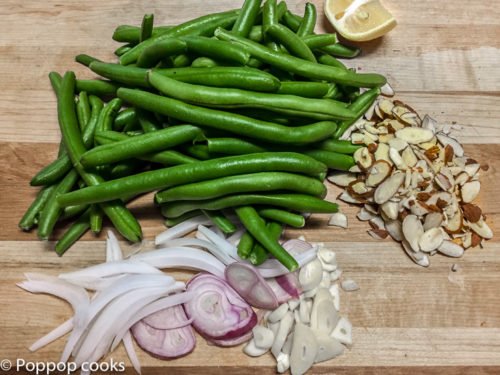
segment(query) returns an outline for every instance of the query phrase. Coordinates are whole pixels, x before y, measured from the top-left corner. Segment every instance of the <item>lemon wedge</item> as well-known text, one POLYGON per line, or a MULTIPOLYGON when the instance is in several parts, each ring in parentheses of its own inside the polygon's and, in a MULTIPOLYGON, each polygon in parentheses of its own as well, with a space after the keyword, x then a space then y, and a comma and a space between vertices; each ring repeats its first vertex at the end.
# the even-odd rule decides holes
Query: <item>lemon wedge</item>
POLYGON ((381 4, 379 0, 325 0, 325 13, 328 19, 337 31, 340 34, 345 38, 352 41, 366 41, 375 39, 385 34, 394 28, 397 23, 395 19, 389 11, 381 4))

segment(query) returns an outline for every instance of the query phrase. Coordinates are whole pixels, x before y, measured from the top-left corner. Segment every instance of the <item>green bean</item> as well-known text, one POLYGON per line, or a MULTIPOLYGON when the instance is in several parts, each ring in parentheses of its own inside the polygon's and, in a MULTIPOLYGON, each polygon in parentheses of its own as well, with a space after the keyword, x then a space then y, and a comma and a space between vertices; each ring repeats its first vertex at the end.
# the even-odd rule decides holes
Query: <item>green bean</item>
POLYGON ((248 36, 252 27, 256 23, 256 19, 260 9, 261 0, 245 0, 241 10, 234 24, 232 29, 232 33, 244 37, 248 36))
POLYGON ((359 87, 376 87, 384 85, 386 81, 385 77, 381 75, 372 73, 364 74, 359 74, 351 71, 323 65, 292 56, 284 55, 274 52, 267 48, 249 40, 239 37, 220 28, 215 31, 215 36, 220 39, 233 42, 235 44, 239 45, 247 52, 251 55, 266 63, 289 72, 297 74, 311 79, 324 80, 347 85, 359 87))
POLYGON ((266 226, 264 221, 252 207, 248 206, 242 206, 235 209, 238 216, 245 227, 259 243, 289 270, 292 272, 298 268, 298 264, 294 258, 273 238, 266 226))
POLYGON ((208 57, 225 62, 235 63, 241 65, 246 65, 250 57, 249 54, 243 51, 230 43, 211 38, 199 36, 189 36, 187 37, 182 37, 181 40, 186 43, 188 51, 195 54, 208 57))
POLYGON ((218 66, 220 66, 220 63, 208 57, 199 57, 195 59, 194 59, 190 66, 193 68, 210 68, 218 66))
POLYGON ((117 48, 114 52, 115 55, 119 57, 133 48, 133 45, 129 44, 125 44, 117 48))
POLYGON ((87 150, 92 147, 94 143, 94 137, 96 129, 97 128, 101 112, 104 106, 102 100, 95 96, 91 95, 89 99, 91 110, 90 118, 85 129, 84 130, 82 136, 82 140, 84 145, 87 150))
POLYGON ((262 209, 258 209, 258 212, 261 217, 275 221, 284 224, 289 225, 295 228, 300 228, 304 227, 305 223, 305 218, 301 215, 296 214, 283 210, 272 208, 264 208, 262 209))
MULTIPOLYGON (((73 72, 67 72, 64 76, 58 101, 58 114, 59 122, 64 142, 67 148, 68 153, 78 173, 75 172, 76 176, 79 174, 85 182, 86 186, 96 187, 105 181, 102 177, 96 174, 85 171, 79 161, 80 157, 86 150, 80 134, 77 122, 74 99, 75 77, 73 72)), ((121 201, 115 200, 115 201, 103 203, 100 206, 104 212, 110 219, 117 229, 123 236, 131 241, 138 241, 141 237, 141 230, 140 226, 130 212, 125 207, 121 201)))
POLYGON ((209 154, 216 154, 237 155, 253 153, 266 152, 267 150, 259 146, 245 140, 238 138, 210 138, 206 140, 209 154))
POLYGON ((242 259, 248 259, 249 256, 254 246, 255 240, 251 234, 247 231, 242 235, 237 247, 237 252, 238 256, 242 259))
POLYGON ((108 104, 104 106, 99 116, 96 127, 96 132, 110 130, 112 130, 114 125, 116 116, 117 116, 118 112, 122 105, 122 101, 118 98, 113 98, 108 104))
POLYGON ((120 57, 120 64, 124 65, 128 65, 135 62, 144 49, 159 40, 175 37, 190 35, 211 35, 217 27, 227 27, 235 22, 237 15, 237 11, 229 11, 227 12, 207 15, 192 20, 174 27, 160 34, 154 35, 150 38, 140 43, 120 57))
MULTIPOLYGON (((288 28, 280 24, 273 24, 268 27, 266 34, 276 42, 284 46, 288 51, 292 55, 310 62, 315 63, 316 59, 313 53, 301 38, 295 34, 288 28)), ((262 60, 260 57, 254 54, 254 56, 262 60)), ((248 52, 253 54, 250 49, 248 52)))
POLYGON ((112 128, 115 130, 123 130, 128 124, 132 123, 136 124, 139 120, 138 119, 137 112, 135 108, 131 107, 132 108, 127 108, 119 112, 116 116, 114 120, 112 128))
POLYGON ((325 95, 324 98, 329 98, 339 100, 343 97, 343 94, 339 88, 339 86, 335 84, 331 84, 331 85, 328 91, 325 95))
POLYGON ((190 156, 200 160, 206 160, 213 159, 208 151, 208 147, 205 145, 186 145, 181 149, 185 152, 190 156))
POLYGON ((176 217, 188 212, 196 209, 217 210, 245 205, 262 205, 275 206, 300 212, 321 213, 331 213, 336 212, 338 208, 336 204, 309 195, 299 194, 243 194, 239 195, 234 195, 201 201, 200 200, 192 201, 185 201, 173 202, 166 205, 162 206, 162 214, 167 217, 176 217))
MULTIPOLYGON (((259 243, 254 245, 254 246, 248 258, 251 263, 256 266, 261 265, 264 261, 268 259, 269 255, 268 251, 259 243)), ((267 229, 272 239, 279 243, 278 241, 281 236, 284 227, 280 224, 275 222, 268 222, 266 225, 266 229, 267 229)))
POLYGON ((162 204, 179 200, 204 200, 237 193, 266 192, 268 191, 285 190, 321 197, 326 196, 326 188, 322 183, 316 179, 296 174, 281 172, 263 172, 259 173, 244 174, 188 184, 175 187, 159 192, 155 195, 155 200, 158 204, 162 204))
POLYGON ((96 147, 88 151, 82 155, 80 161, 85 168, 93 167, 118 162, 124 160, 149 154, 150 153, 164 150, 192 140, 202 132, 199 129, 190 125, 181 125, 167 128, 151 133, 146 133, 142 135, 126 139, 122 141, 96 147))
POLYGON ((178 39, 170 38, 166 38, 158 41, 152 44, 143 50, 139 56, 137 60, 137 67, 144 68, 150 68, 156 66, 160 61, 166 57, 178 55, 186 52, 187 47, 185 42, 178 39))
POLYGON ((181 68, 188 67, 191 65, 192 61, 191 57, 189 55, 185 54, 181 54, 175 57, 174 57, 172 62, 173 68, 181 68))
POLYGON ((339 43, 336 43, 331 45, 321 48, 321 52, 322 51, 336 57, 351 58, 357 57, 360 53, 361 51, 359 48, 355 47, 346 46, 339 43))
POLYGON ((263 38, 264 38, 263 33, 262 26, 258 25, 254 26, 253 26, 248 36, 249 39, 254 41, 257 42, 262 42, 263 38))
POLYGON ((321 64, 333 67, 342 69, 347 70, 347 67, 341 62, 335 58, 329 55, 325 54, 320 54, 318 57, 318 62, 321 64))
MULTIPOLYGON (((139 159, 149 161, 166 165, 176 165, 197 162, 198 160, 183 154, 177 151, 170 150, 154 153, 141 156, 139 159)), ((125 140, 131 138, 124 134, 112 131, 107 131, 96 134, 95 138, 97 143, 103 145, 125 140)))
POLYGON ((148 76, 150 83, 163 94, 176 99, 195 104, 204 106, 227 107, 233 108, 244 107, 251 107, 262 108, 282 113, 308 117, 316 119, 343 119, 350 118, 354 116, 346 107, 344 103, 326 99, 319 100, 279 94, 254 92, 236 89, 208 87, 180 82, 162 75, 156 72, 152 71, 148 76))
POLYGON ((262 11, 262 27, 264 34, 266 34, 268 29, 271 25, 276 24, 278 23, 277 6, 277 1, 275 0, 266 0, 263 6, 262 11))
POLYGON ((136 173, 143 165, 143 164, 136 160, 128 160, 114 165, 106 176, 107 178, 111 179, 115 179, 131 175, 136 173))
POLYGON ((83 131, 87 125, 88 121, 90 120, 91 112, 89 100, 87 92, 83 91, 81 92, 80 92, 76 108, 77 112, 78 122, 80 126, 80 130, 83 131))
POLYGON ((32 186, 45 186, 53 184, 61 180, 68 172, 72 167, 72 163, 65 151, 62 155, 52 162, 47 165, 43 168, 31 179, 30 184, 32 186))
POLYGON ((194 210, 187 213, 176 218, 169 218, 165 220, 165 225, 168 227, 172 227, 192 218, 203 214, 203 212, 199 210, 194 210))
POLYGON ((116 92, 119 87, 114 83, 108 81, 98 80, 77 80, 76 85, 76 91, 80 92, 85 90, 89 95, 93 95, 101 97, 110 96, 115 96, 116 92))
POLYGON ((154 15, 152 14, 145 14, 142 21, 141 28, 140 38, 140 42, 142 42, 148 39, 152 36, 154 19, 154 15))
POLYGON ((345 140, 329 139, 324 141, 323 141, 317 145, 320 149, 333 152, 344 154, 348 154, 352 155, 355 151, 361 147, 360 145, 356 145, 351 143, 352 142, 345 140))
POLYGON ((78 173, 73 168, 61 181, 54 190, 52 190, 40 214, 38 225, 38 237, 43 240, 48 240, 58 219, 62 212, 62 207, 56 202, 59 195, 70 191, 75 184, 78 178, 78 173))
POLYGON ((289 81, 283 81, 278 91, 278 94, 289 95, 293 95, 310 98, 321 98, 327 95, 329 89, 336 84, 320 82, 289 81))
POLYGON ((62 76, 58 73, 53 71, 49 73, 49 79, 53 90, 56 95, 57 98, 59 91, 62 79, 62 76))
POLYGON ((63 211, 60 217, 59 216, 59 221, 67 220, 68 219, 80 215, 87 210, 90 206, 91 205, 73 205, 75 206, 70 206, 64 207, 63 211))
POLYGON ((161 127, 157 122, 154 116, 150 113, 146 111, 140 110, 138 110, 137 113, 139 123, 144 133, 149 133, 155 131, 157 131, 162 129, 161 127))
POLYGON ((297 32, 297 36, 302 37, 309 35, 314 33, 314 29, 316 24, 317 16, 315 5, 311 3, 306 3, 305 9, 304 16, 297 32))
POLYGON ((75 57, 75 61, 83 65, 88 67, 92 62, 97 61, 99 62, 100 60, 96 58, 86 54, 80 54, 75 57))
POLYGON ((307 35, 302 37, 302 39, 311 50, 315 50, 324 47, 334 44, 338 43, 337 35, 332 33, 333 34, 313 34, 307 35))
POLYGON ((175 166, 152 171, 143 172, 136 175, 102 183, 97 186, 92 186, 69 193, 59 198, 59 203, 64 206, 79 204, 102 202, 118 198, 126 194, 137 194, 165 188, 227 176, 267 171, 301 173, 315 177, 327 171, 325 165, 307 156, 295 153, 287 153, 273 152, 271 153, 264 153, 225 157, 183 165, 175 166))
POLYGON ((380 93, 380 89, 375 88, 365 92, 358 97, 349 107, 356 115, 355 119, 347 120, 341 122, 338 128, 335 132, 333 136, 335 138, 340 138, 347 129, 355 122, 364 115, 364 114, 370 107, 374 102, 380 93))
POLYGON ((336 123, 327 121, 292 128, 218 110, 194 106, 172 98, 168 98, 142 91, 121 88, 118 92, 119 97, 133 105, 147 110, 176 118, 176 119, 204 127, 213 128, 228 131, 232 133, 271 142, 295 144, 302 144, 314 142, 327 138, 336 130, 336 123))
POLYGON ((99 234, 100 233, 102 229, 103 219, 103 213, 101 209, 100 209, 98 205, 91 205, 90 209, 89 218, 89 222, 91 231, 95 234, 99 234))
POLYGON ((27 231, 31 229, 34 225, 40 213, 43 209, 52 193, 56 188, 57 185, 44 186, 38 193, 36 197, 31 204, 21 219, 18 225, 22 230, 27 231))
POLYGON ((351 167, 355 165, 354 160, 351 155, 342 154, 334 152, 322 150, 308 150, 303 153, 323 163, 328 166, 328 168, 337 170, 348 171, 351 167))
POLYGON ((236 227, 230 220, 225 217, 222 213, 214 211, 208 211, 202 210, 203 214, 209 218, 223 233, 227 234, 231 234, 235 232, 237 228, 236 227))
POLYGON ((63 235, 55 245, 55 251, 57 255, 61 256, 90 228, 89 217, 90 213, 90 209, 87 209, 70 227, 63 235))
POLYGON ((291 11, 287 10, 283 16, 283 21, 286 26, 292 30, 292 31, 297 32, 300 27, 300 25, 302 21, 302 17, 299 16, 292 13, 291 11))
MULTIPOLYGON (((256 69, 245 67, 216 67, 214 68, 188 68, 166 69, 155 69, 156 72, 179 81, 188 83, 219 87, 232 87, 252 90, 257 91, 277 91, 280 86, 279 80, 270 74, 256 69)), ((92 63, 90 69, 96 73, 114 81, 130 86, 149 87, 147 79, 147 69, 132 67, 125 67, 118 64, 98 63, 92 63)))
MULTIPOLYGON (((136 26, 124 25, 120 25, 115 29, 113 34, 112 39, 118 42, 127 43, 134 45, 140 43, 141 33, 141 28, 136 26)), ((152 34, 154 36, 162 33, 171 29, 173 26, 156 26, 158 27, 153 27, 152 34)))

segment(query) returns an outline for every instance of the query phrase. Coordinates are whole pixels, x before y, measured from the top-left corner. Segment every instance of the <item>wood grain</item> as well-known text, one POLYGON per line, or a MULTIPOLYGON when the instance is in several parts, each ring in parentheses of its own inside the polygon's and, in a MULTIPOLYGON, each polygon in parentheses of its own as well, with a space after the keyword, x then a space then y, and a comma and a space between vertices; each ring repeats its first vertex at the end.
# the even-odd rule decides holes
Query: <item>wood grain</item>
MULTIPOLYGON (((37 190, 27 185, 33 174, 55 156, 60 136, 57 123, 55 99, 47 78, 49 71, 75 70, 79 77, 93 77, 92 73, 73 61, 77 53, 89 53, 105 60, 113 60, 112 51, 119 45, 111 40, 113 29, 120 24, 139 24, 144 13, 154 12, 157 24, 176 24, 206 13, 240 7, 241 1, 231 0, 187 1, 155 0, 146 2, 114 0, 65 1, 3 0, 0 5, 0 151, 3 166, 0 172, 0 270, 0 291, 3 302, 0 306, 0 358, 45 361, 57 361, 64 343, 62 339, 33 354, 26 349, 32 342, 69 317, 72 311, 64 302, 45 296, 22 292, 14 284, 22 280, 24 271, 54 274, 103 262, 103 239, 88 235, 61 259, 50 250, 54 243, 40 243, 35 234, 18 231, 17 222, 37 190)), ((335 249, 345 276, 356 280, 362 288, 356 293, 342 293, 342 309, 354 323, 354 345, 343 357, 313 367, 312 374, 499 374, 500 367, 500 242, 496 237, 481 249, 468 250, 463 258, 457 260, 439 256, 431 258, 432 266, 426 270, 414 265, 393 241, 372 241, 366 233, 366 224, 355 220, 356 208, 341 204, 351 223, 348 231, 326 227, 326 215, 313 215, 305 229, 286 232, 289 237, 304 235, 309 241, 321 241, 335 249), (449 271, 453 262, 459 265, 459 272, 449 271)), ((499 171, 500 167, 500 64, 500 8, 487 1, 384 0, 399 22, 397 29, 380 40, 362 44, 363 55, 345 63, 363 72, 376 71, 386 75, 401 99, 422 113, 428 113, 441 123, 462 125, 456 136, 467 145, 466 152, 491 168, 483 174, 480 202, 494 231, 500 233, 499 171)), ((275 370, 270 354, 256 359, 243 356, 240 347, 224 350, 207 345, 200 337, 194 354, 175 361, 158 361, 139 351, 144 374, 186 374, 251 373, 274 374, 275 370)), ((164 228, 158 210, 151 207, 151 195, 134 202, 132 209, 143 225, 146 240, 141 246, 148 248, 154 236, 164 228)), ((314 0, 319 12, 317 31, 333 31, 321 13, 324 1, 314 0)), ((134 373, 120 346, 107 360, 126 361, 128 374, 134 373)), ((286 3, 295 12, 301 13, 306 0, 291 0, 286 3)), ((334 199, 339 191, 329 186, 329 198, 334 199)), ((173 272, 174 276, 187 280, 189 273, 173 272)), ((123 242, 127 253, 136 249, 123 242)))

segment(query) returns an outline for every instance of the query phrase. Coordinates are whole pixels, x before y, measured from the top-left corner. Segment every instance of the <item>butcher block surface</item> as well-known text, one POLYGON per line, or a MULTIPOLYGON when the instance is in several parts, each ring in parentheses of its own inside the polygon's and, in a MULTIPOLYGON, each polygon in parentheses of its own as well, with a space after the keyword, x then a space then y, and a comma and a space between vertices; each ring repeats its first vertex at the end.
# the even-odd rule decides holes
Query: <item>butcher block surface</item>
MULTIPOLYGON (((110 38, 114 29, 119 24, 140 24, 143 14, 154 13, 156 24, 176 24, 203 14, 240 7, 240 1, 224 0, 109 1, 1 0, 0 5, 0 226, 0 360, 58 361, 65 342, 63 338, 32 354, 27 348, 37 339, 70 317, 72 309, 64 302, 52 297, 24 292, 16 286, 26 272, 59 273, 99 263, 104 260, 104 236, 85 235, 62 259, 54 255, 52 242, 44 243, 38 240, 35 233, 23 233, 16 225, 38 190, 29 186, 29 179, 56 156, 60 135, 56 114, 56 102, 47 77, 50 71, 74 70, 78 77, 90 78, 94 75, 74 61, 75 54, 84 53, 109 61, 115 60, 112 51, 119 45, 110 38)), ((463 258, 453 259, 438 255, 431 258, 431 266, 425 269, 415 265, 392 240, 375 241, 367 233, 367 224, 356 220, 356 208, 340 203, 349 220, 349 230, 328 227, 326 215, 313 215, 306 228, 285 232, 290 239, 303 234, 308 241, 323 242, 337 252, 339 264, 345 276, 358 282, 360 290, 341 294, 341 310, 354 324, 354 345, 340 358, 314 366, 310 373, 327 374, 500 374, 500 242, 497 235, 481 248, 467 250, 463 258), (459 271, 450 271, 455 262, 459 271)), ((373 71, 386 75, 400 99, 422 114, 427 113, 441 123, 461 125, 454 133, 465 145, 467 155, 491 167, 481 175, 482 186, 479 202, 495 235, 500 233, 500 8, 487 1, 384 0, 384 4, 392 11, 399 23, 396 29, 382 39, 361 44, 363 55, 345 64, 365 72, 373 71)), ((208 345, 198 336, 197 345, 192 355, 172 361, 158 361, 137 348, 144 374, 274 374, 275 362, 270 353, 258 358, 246 357, 239 347, 224 349, 208 345)), ((152 248, 153 237, 165 229, 159 211, 152 207, 150 194, 131 205, 145 230, 144 248, 152 248)), ((135 374, 121 346, 104 360, 125 361, 127 374, 135 374)), ((323 2, 314 0, 319 13, 317 31, 333 32, 322 13, 323 2)), ((301 13, 306 1, 287 0, 290 10, 301 13)), ((335 199, 339 190, 329 185, 329 198, 335 199)), ((122 242, 127 254, 138 247, 122 242)), ((172 272, 181 279, 189 279, 190 273, 172 272)), ((64 228, 56 230, 56 237, 60 236, 64 228)))

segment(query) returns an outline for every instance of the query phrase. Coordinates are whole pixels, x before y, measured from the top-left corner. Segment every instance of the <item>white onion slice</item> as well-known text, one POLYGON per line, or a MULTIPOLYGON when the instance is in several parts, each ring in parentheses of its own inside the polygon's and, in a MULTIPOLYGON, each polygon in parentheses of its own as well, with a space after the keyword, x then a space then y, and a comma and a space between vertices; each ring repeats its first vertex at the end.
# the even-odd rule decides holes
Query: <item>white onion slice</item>
POLYGON ((107 262, 112 261, 119 261, 123 259, 123 253, 116 237, 112 231, 108 231, 107 234, 108 236, 107 243, 110 242, 111 252, 110 256, 111 254, 109 261, 107 258, 107 262))
POLYGON ((218 247, 214 245, 211 241, 194 238, 187 237, 185 238, 174 239, 169 241, 165 244, 166 248, 176 247, 193 246, 199 247, 207 250, 213 255, 219 259, 223 263, 227 265, 235 261, 232 258, 218 247))
POLYGON ((127 321, 130 316, 132 316, 148 304, 165 295, 183 290, 185 287, 184 283, 177 282, 168 288, 141 288, 122 295, 114 300, 103 309, 99 317, 88 329, 85 336, 82 336, 82 343, 75 355, 74 361, 79 367, 84 361, 95 362, 106 354, 118 329, 123 325, 123 321, 127 321))
POLYGON ((227 241, 223 235, 220 235, 201 225, 198 227, 198 231, 207 237, 212 243, 223 251, 235 260, 239 260, 240 259, 237 253, 237 249, 234 245, 227 241))
POLYGON ((29 350, 33 352, 36 351, 52 342, 68 333, 72 330, 73 326, 73 318, 70 318, 60 325, 39 339, 30 346, 29 350))
POLYGON ((240 228, 227 238, 227 241, 235 246, 237 246, 241 238, 246 231, 246 229, 244 228, 240 228))
POLYGON ((158 274, 162 272, 157 269, 145 263, 139 262, 135 262, 128 260, 122 260, 120 261, 114 261, 91 266, 77 271, 60 274, 59 278, 78 285, 82 283, 90 283, 94 282, 98 279, 123 274, 158 274))
POLYGON ((224 276, 225 265, 212 255, 202 250, 186 247, 178 247, 176 248, 172 248, 160 249, 135 255, 131 260, 137 260, 158 268, 182 268, 206 271, 223 278, 224 276))
POLYGON ((169 240, 181 237, 195 230, 200 225, 209 225, 212 221, 204 215, 200 215, 195 217, 194 217, 187 220, 172 227, 158 235, 155 239, 155 245, 159 245, 164 243, 169 240))
POLYGON ((194 294, 193 292, 185 292, 164 297, 163 297, 145 306, 126 321, 124 325, 117 330, 111 346, 111 351, 113 351, 117 346, 123 338, 128 330, 136 323, 146 317, 161 310, 184 303, 188 302, 193 298, 194 294))
POLYGON ((132 341, 132 337, 129 330, 128 330, 123 338, 123 341, 126 352, 134 368, 138 374, 141 374, 141 365, 134 347, 132 341))

